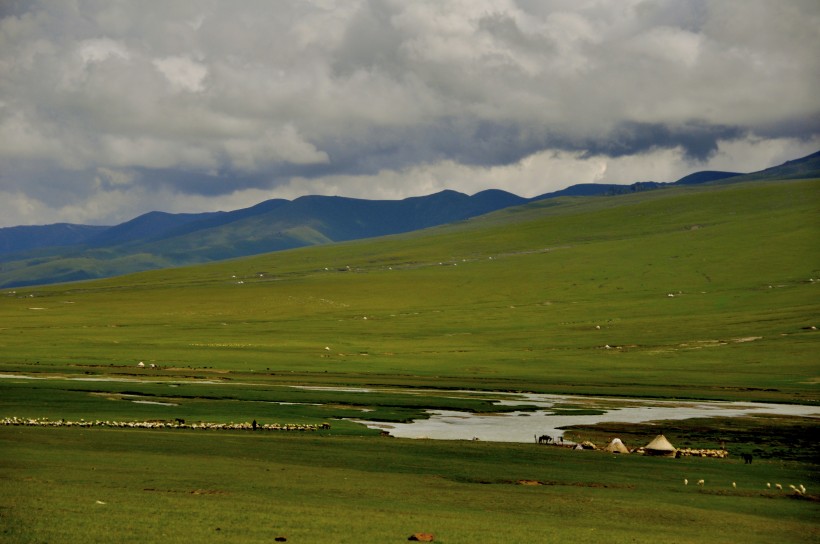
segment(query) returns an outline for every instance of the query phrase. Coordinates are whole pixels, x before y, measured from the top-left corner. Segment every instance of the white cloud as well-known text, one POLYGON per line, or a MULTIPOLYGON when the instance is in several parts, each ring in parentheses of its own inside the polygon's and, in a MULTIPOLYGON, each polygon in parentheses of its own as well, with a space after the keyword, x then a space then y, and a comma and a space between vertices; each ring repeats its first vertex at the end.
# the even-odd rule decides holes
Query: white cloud
POLYGON ((173 56, 160 59, 156 59, 152 62, 165 77, 174 91, 198 92, 205 90, 204 81, 208 73, 208 68, 204 64, 198 63, 184 56, 173 56))
POLYGON ((135 138, 112 135, 101 138, 98 154, 106 157, 105 164, 115 167, 139 167, 153 169, 164 169, 173 168, 190 169, 206 171, 217 167, 218 163, 212 153, 206 148, 195 143, 189 144, 156 138, 142 137, 135 138))
POLYGON ((124 60, 129 60, 130 54, 124 45, 110 39, 104 38, 102 39, 95 39, 83 40, 79 45, 79 54, 84 64, 89 64, 103 61, 111 57, 117 57, 124 60))
POLYGON ((0 158, 30 160, 36 160, 57 155, 60 149, 59 142, 45 134, 41 133, 40 128, 30 121, 23 112, 13 111, 5 104, 0 104, 0 158))
POLYGON ((327 163, 329 159, 326 153, 317 150, 315 146, 304 140, 293 125, 289 124, 282 127, 267 129, 255 139, 230 139, 223 143, 234 167, 241 171, 254 172, 261 170, 267 164, 281 162, 299 164, 327 163))
POLYGON ((49 219, 44 219, 47 217, 52 217, 48 208, 45 204, 36 198, 31 197, 20 191, 10 191, 0 190, 0 215, 3 219, 3 223, 1 226, 8 226, 38 224, 46 224, 60 222, 59 220, 49 219))
POLYGON ((637 35, 627 42, 626 51, 646 59, 655 59, 658 64, 662 66, 672 63, 677 63, 686 68, 692 68, 697 65, 701 51, 701 36, 692 32, 677 28, 663 27, 656 27, 643 34, 637 35))

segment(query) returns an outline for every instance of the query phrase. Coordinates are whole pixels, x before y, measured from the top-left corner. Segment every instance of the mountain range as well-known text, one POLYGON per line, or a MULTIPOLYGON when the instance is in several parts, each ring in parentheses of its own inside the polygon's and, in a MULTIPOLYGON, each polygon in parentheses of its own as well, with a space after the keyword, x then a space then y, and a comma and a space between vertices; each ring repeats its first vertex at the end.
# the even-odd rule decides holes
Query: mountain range
POLYGON ((369 200, 332 196, 304 196, 291 201, 283 199, 268 200, 248 208, 228 212, 180 213, 150 212, 116 226, 95 226, 60 223, 51 225, 0 228, 0 288, 101 278, 144 270, 200 263, 314 245, 403 233, 464 220, 505 208, 557 197, 601 197, 680 186, 766 180, 820 177, 820 151, 811 155, 757 172, 747 174, 711 171, 696 172, 671 183, 639 182, 628 185, 606 184, 579 184, 528 199, 500 190, 486 190, 471 196, 449 190, 426 196, 395 200, 369 200))

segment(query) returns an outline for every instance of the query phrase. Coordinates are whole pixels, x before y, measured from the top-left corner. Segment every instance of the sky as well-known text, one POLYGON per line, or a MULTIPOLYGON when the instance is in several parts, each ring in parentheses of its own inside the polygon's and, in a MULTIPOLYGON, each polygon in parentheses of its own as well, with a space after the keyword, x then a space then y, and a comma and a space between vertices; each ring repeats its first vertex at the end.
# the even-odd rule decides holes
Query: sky
POLYGON ((638 181, 672 181, 699 170, 754 171, 820 151, 820 2, 813 0, 242 0, 0 0, 0 227, 63 222, 111 226, 152 210, 177 213, 240 209, 268 199, 317 194, 373 199, 398 199, 450 189, 470 194, 495 187, 529 198, 579 183, 632 183, 638 181))

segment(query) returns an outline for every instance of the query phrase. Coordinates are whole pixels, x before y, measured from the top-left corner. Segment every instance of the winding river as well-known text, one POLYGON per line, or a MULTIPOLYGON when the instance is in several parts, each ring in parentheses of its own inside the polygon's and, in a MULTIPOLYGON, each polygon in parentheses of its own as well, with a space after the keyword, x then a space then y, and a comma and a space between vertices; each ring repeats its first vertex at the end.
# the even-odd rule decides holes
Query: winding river
POLYGON ((712 417, 737 417, 762 414, 820 418, 820 406, 741 402, 697 401, 672 401, 533 394, 515 394, 493 393, 491 398, 498 404, 511 406, 532 405, 540 407, 535 411, 514 411, 497 414, 485 414, 440 410, 428 410, 429 418, 406 423, 378 423, 367 421, 357 421, 371 428, 381 429, 396 437, 460 440, 478 440, 508 442, 532 442, 535 436, 545 434, 555 439, 564 436, 561 427, 576 425, 590 425, 604 422, 645 423, 654 421, 712 417))

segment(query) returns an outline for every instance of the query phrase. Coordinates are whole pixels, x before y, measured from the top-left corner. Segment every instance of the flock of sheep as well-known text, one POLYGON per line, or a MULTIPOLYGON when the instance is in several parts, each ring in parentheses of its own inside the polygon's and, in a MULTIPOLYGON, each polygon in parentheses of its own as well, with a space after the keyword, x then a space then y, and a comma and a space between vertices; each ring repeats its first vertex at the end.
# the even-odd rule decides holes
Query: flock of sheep
POLYGON ((724 449, 688 448, 677 448, 677 456, 694 456, 699 457, 722 458, 726 458, 729 456, 729 452, 724 449))
POLYGON ((162 429, 164 428, 177 429, 224 430, 294 431, 313 431, 330 428, 330 424, 326 423, 318 424, 261 424, 244 422, 240 423, 221 423, 205 422, 187 423, 183 420, 165 421, 161 420, 151 421, 104 421, 100 420, 88 421, 82 419, 78 421, 71 421, 63 419, 57 420, 51 420, 47 418, 29 418, 7 417, 0 420, 0 425, 21 426, 70 427, 102 427, 125 428, 162 429))
MULTIPOLYGON (((807 490, 803 484, 796 485, 798 486, 792 485, 787 486, 791 489, 793 494, 801 496, 805 495, 807 490)), ((695 484, 702 489, 705 485, 705 479, 699 479, 695 484)), ((779 491, 783 491, 783 486, 779 483, 775 483, 773 487, 779 491)), ((689 480, 684 477, 683 482, 684 486, 689 484, 689 480)), ((773 485, 769 482, 770 483, 766 483, 766 488, 771 489, 773 485)), ((732 482, 733 489, 737 488, 736 482, 732 482)))

